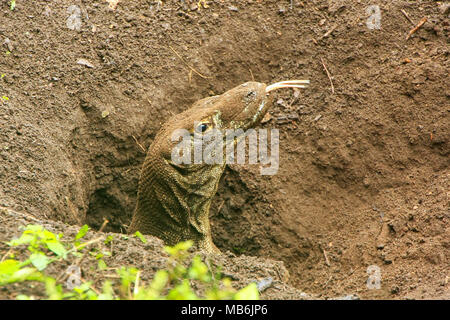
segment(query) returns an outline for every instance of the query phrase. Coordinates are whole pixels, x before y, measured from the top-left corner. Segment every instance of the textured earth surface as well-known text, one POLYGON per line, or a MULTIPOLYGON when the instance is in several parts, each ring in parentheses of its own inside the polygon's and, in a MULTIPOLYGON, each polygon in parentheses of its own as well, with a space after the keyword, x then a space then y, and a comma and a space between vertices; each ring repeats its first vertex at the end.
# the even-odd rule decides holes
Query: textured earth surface
MULTIPOLYGON (((5 0, 0 5, 0 207, 7 208, 0 211, 0 241, 19 234, 18 226, 32 221, 10 212, 14 210, 48 223, 50 227, 71 233, 84 223, 98 229, 107 217, 106 232, 123 233, 130 222, 135 202, 140 166, 156 132, 171 115, 186 109, 198 99, 223 92, 250 79, 266 83, 295 78, 311 79, 311 87, 301 91, 288 90, 278 93, 277 101, 262 127, 280 129, 280 168, 275 176, 260 176, 258 165, 228 166, 210 212, 214 242, 224 252, 233 252, 217 259, 233 273, 238 284, 273 276, 277 283, 265 291, 265 298, 281 299, 309 297, 325 298, 354 294, 367 299, 450 299, 450 170, 449 3, 433 1, 225 1, 207 1, 208 7, 198 7, 198 1, 119 1, 114 9, 105 1, 60 0, 52 2, 18 0, 13 11, 5 0), (381 289, 369 289, 366 285, 371 265, 381 272, 381 289), (407 40, 408 33, 423 17, 428 20, 407 40), (379 5, 381 20, 373 19, 378 9, 372 5, 379 5)), ((146 248, 130 240, 118 243, 118 250, 110 265, 133 264, 148 271, 148 277, 162 264, 161 243, 154 238, 146 248)), ((9 287, 1 297, 14 297, 18 292, 9 287)), ((0 257, 8 250, 1 245, 0 257)))

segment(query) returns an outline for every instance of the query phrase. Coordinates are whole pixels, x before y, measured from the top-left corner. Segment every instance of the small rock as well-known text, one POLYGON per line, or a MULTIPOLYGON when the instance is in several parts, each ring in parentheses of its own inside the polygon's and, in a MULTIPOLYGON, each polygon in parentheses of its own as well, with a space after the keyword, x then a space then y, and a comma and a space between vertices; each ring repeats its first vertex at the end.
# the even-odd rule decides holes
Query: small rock
POLYGON ((268 288, 273 284, 273 278, 271 277, 269 277, 257 282, 257 284, 256 282, 258 290, 260 293, 262 292, 268 288))
POLYGON ((276 104, 281 106, 285 106, 284 101, 284 100, 280 98, 280 100, 279 98, 276 102, 276 104))
POLYGON ((443 13, 444 15, 449 13, 450 9, 450 3, 442 3, 439 7, 439 9, 442 15, 443 13))
POLYGON ((240 10, 235 6, 230 6, 227 8, 231 11, 237 12, 240 10))
POLYGON ((299 117, 298 113, 294 112, 293 112, 287 115, 288 120, 289 119, 294 120, 299 119, 299 117))
POLYGON ((12 49, 14 49, 10 39, 8 38, 6 38, 3 43, 7 48, 10 52, 14 50, 12 49))
POLYGON ((66 25, 68 29, 80 31, 82 22, 81 21, 81 9, 76 5, 72 5, 67 8, 67 12, 69 16, 66 21, 66 25))
POLYGON ((77 60, 77 64, 83 65, 89 68, 94 68, 94 65, 92 63, 85 59, 81 58, 77 60))
POLYGON ((369 187, 370 185, 370 181, 366 176, 363 180, 363 184, 365 187, 369 187))
POLYGON ((51 10, 49 6, 46 6, 43 11, 42 14, 48 17, 50 16, 51 12, 51 10))
POLYGON ((322 115, 320 114, 318 115, 314 118, 314 121, 317 121, 321 119, 322 117, 322 115))
POLYGON ((107 118, 105 117, 109 116, 110 112, 106 110, 103 110, 101 114, 102 118, 107 118))

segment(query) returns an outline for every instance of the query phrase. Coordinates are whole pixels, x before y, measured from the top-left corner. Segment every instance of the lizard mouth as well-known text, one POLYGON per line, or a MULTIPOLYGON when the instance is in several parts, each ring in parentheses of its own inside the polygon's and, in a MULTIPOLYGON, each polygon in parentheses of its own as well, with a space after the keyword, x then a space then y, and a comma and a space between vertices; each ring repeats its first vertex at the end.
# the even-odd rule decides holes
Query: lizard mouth
POLYGON ((305 88, 309 85, 310 81, 308 80, 287 80, 285 81, 277 82, 266 87, 265 91, 268 93, 274 90, 276 90, 282 88, 305 88))

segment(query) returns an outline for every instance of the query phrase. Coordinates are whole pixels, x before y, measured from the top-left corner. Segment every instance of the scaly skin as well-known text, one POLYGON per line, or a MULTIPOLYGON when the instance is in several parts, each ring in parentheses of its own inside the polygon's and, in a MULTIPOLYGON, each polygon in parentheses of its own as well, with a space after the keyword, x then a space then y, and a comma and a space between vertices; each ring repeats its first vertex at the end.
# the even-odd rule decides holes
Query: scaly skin
POLYGON ((186 129, 191 133, 198 129, 199 125, 206 125, 207 130, 216 129, 221 131, 225 137, 225 129, 239 129, 246 130, 258 125, 272 104, 272 97, 271 92, 276 89, 288 87, 304 87, 305 81, 301 80, 297 84, 289 83, 279 83, 269 86, 262 83, 252 82, 245 83, 222 94, 197 101, 191 108, 173 117, 166 122, 156 136, 148 152, 142 168, 139 184, 136 208, 128 232, 132 233, 139 231, 144 234, 150 234, 160 238, 168 245, 174 245, 180 241, 193 240, 200 250, 210 253, 221 253, 212 241, 209 220, 209 210, 212 199, 216 193, 219 181, 225 168, 225 151, 222 163, 215 164, 175 164, 171 159, 172 149, 179 143, 170 139, 175 129, 186 129))

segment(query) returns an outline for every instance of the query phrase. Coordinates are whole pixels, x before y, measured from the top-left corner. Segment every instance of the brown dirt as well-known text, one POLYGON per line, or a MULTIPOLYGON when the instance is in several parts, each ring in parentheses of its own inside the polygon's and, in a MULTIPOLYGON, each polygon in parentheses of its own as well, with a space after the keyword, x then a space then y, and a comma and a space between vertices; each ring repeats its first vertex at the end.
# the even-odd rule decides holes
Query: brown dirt
MULTIPOLYGON (((291 1, 258 1, 209 1, 209 9, 193 10, 197 1, 165 1, 161 7, 157 1, 123 1, 112 11, 104 1, 60 1, 56 3, 17 1, 13 12, 4 1, 0 5, 0 75, 0 95, 10 99, 0 103, 0 206, 28 213, 40 219, 64 222, 71 225, 87 223, 97 229, 106 217, 110 220, 106 232, 124 232, 130 220, 135 201, 139 171, 145 155, 139 144, 147 148, 164 120, 203 97, 221 93, 245 81, 254 80, 267 83, 292 78, 309 78, 313 84, 296 99, 291 91, 280 93, 266 126, 280 129, 280 169, 275 176, 260 176, 258 166, 230 166, 222 179, 211 217, 214 241, 223 250, 244 256, 224 260, 238 274, 248 272, 247 264, 270 274, 278 265, 264 257, 283 261, 290 274, 289 285, 321 298, 354 293, 363 298, 450 298, 449 185, 450 91, 448 77, 449 10, 445 3, 429 1, 383 1, 379 3, 382 16, 380 30, 368 30, 366 8, 374 1, 291 1), (67 8, 74 4, 81 8, 82 23, 80 31, 67 29, 67 8), (380 290, 369 290, 366 286, 369 265, 380 266, 383 283, 380 290), (402 8, 415 23, 425 16, 429 20, 408 40, 404 39, 413 26, 401 13, 402 8), (335 90, 333 94, 321 58, 330 72, 335 90), (81 58, 88 60, 94 68, 76 63, 81 58), (190 65, 207 78, 198 75, 185 64, 190 65), (183 56, 184 63, 171 48, 183 56)), ((23 221, 3 215, 0 229, 1 239, 5 240, 23 221)), ((158 259, 158 251, 137 247, 131 263, 140 264, 142 255, 158 259)), ((298 292, 286 286, 269 297, 281 299, 298 296, 298 292)), ((118 255, 117 265, 125 260, 118 255)))

